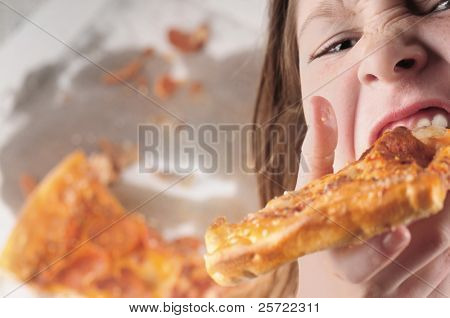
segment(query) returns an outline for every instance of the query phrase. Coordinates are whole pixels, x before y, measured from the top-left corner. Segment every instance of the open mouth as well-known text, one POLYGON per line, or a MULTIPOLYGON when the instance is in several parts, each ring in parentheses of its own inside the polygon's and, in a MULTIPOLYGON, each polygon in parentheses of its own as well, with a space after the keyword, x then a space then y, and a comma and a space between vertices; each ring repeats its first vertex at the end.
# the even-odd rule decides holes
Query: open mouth
POLYGON ((381 135, 385 131, 394 129, 399 126, 403 126, 411 130, 417 128, 422 127, 435 126, 443 128, 449 128, 450 120, 450 104, 446 103, 442 100, 429 100, 422 102, 416 103, 389 113, 378 121, 371 131, 369 138, 369 145, 373 144, 381 135))
POLYGON ((432 106, 422 109, 415 113, 407 117, 394 122, 389 123, 381 130, 381 134, 387 130, 391 130, 399 126, 404 126, 410 129, 412 129, 431 126, 435 126, 444 128, 448 128, 449 120, 449 113, 444 109, 432 106))

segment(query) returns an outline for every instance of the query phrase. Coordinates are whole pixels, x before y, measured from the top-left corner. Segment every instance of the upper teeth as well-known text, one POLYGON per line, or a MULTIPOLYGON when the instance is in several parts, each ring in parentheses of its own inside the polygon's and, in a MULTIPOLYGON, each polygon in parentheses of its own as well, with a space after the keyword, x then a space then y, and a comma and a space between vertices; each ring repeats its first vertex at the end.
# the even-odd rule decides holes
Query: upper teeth
POLYGON ((416 126, 418 128, 431 126, 431 125, 439 127, 447 128, 448 124, 448 120, 446 116, 442 114, 438 113, 439 114, 435 114, 431 120, 427 118, 422 118, 417 121, 416 126))
POLYGON ((447 117, 442 114, 436 114, 433 118, 431 122, 433 126, 444 127, 442 128, 447 128, 448 124, 448 122, 447 117))
POLYGON ((427 118, 421 118, 421 120, 420 118, 416 124, 417 128, 424 127, 432 126, 431 125, 432 122, 427 118))

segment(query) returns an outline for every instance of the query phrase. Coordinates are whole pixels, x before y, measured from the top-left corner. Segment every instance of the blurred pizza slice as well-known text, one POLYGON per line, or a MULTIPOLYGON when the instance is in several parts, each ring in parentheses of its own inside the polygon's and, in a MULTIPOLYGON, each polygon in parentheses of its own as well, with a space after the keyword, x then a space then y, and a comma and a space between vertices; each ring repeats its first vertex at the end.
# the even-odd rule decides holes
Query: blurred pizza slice
POLYGON ((207 276, 200 252, 185 240, 183 245, 164 241, 156 230, 149 228, 142 216, 136 213, 126 214, 123 207, 100 180, 96 171, 82 152, 75 152, 62 161, 29 196, 17 223, 0 258, 0 264, 15 275, 19 279, 49 293, 81 295, 91 297, 161 297, 182 296, 197 297, 218 295, 221 289, 207 276), (179 281, 183 282, 183 286, 178 285, 179 281))

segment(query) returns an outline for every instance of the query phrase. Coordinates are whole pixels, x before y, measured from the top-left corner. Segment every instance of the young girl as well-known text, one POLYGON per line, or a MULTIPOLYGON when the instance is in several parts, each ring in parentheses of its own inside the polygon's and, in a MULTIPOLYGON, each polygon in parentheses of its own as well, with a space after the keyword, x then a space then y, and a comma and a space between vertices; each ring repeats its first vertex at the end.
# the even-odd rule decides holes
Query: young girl
MULTIPOLYGON (((256 145, 261 198, 263 202, 325 174, 341 169, 347 163, 356 160, 384 130, 401 125, 411 128, 430 125, 447 126, 450 108, 450 1, 438 0, 273 0, 271 6, 268 44, 255 113, 255 121, 264 131, 256 145), (276 125, 295 126, 296 138, 283 145, 272 132, 276 125)), ((273 275, 274 295, 309 297, 450 297, 450 201, 446 200, 444 211, 435 216, 415 223, 407 227, 399 227, 362 245, 317 253, 298 259, 299 271, 296 263, 277 270, 273 275)))

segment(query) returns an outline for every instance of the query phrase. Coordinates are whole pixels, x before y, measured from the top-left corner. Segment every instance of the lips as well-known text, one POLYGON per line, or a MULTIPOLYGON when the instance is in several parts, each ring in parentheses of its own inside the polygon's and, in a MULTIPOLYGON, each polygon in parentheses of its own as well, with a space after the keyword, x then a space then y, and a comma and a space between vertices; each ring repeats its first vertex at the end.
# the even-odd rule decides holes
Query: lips
POLYGON ((435 107, 430 107, 425 109, 422 109, 411 115, 407 117, 391 123, 385 126, 381 131, 381 133, 387 130, 391 130, 399 126, 404 126, 411 129, 422 127, 427 127, 432 125, 440 127, 447 128, 449 120, 449 115, 447 111, 443 109, 435 107))
POLYGON ((384 131, 392 129, 399 126, 404 126, 410 129, 429 126, 435 126, 447 128, 450 122, 450 103, 439 100, 429 100, 427 101, 419 102, 397 110, 386 115, 380 119, 370 133, 369 140, 371 145, 384 131))

